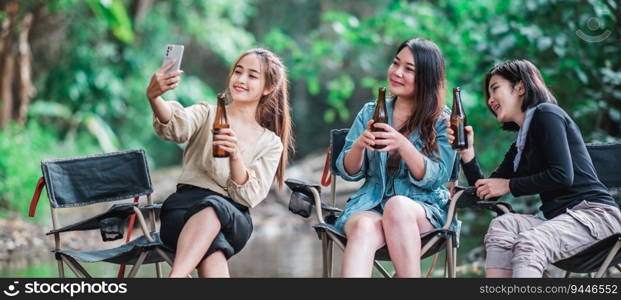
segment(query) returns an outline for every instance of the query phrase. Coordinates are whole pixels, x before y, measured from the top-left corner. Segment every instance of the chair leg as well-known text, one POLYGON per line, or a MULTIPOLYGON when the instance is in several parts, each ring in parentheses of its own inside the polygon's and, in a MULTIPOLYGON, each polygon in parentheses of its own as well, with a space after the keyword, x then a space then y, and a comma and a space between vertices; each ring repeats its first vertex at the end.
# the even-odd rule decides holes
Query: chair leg
POLYGON ((134 278, 145 259, 147 255, 147 252, 142 252, 139 256, 136 262, 132 267, 128 276, 128 278, 134 278))
POLYGON ((160 263, 158 262, 159 263, 155 263, 156 277, 158 278, 162 278, 162 271, 160 263))
POLYGON ((570 277, 572 273, 568 271, 566 271, 564 278, 570 278, 570 277))
POLYGON ((160 248, 155 248, 157 253, 168 263, 171 268, 173 266, 173 262, 171 258, 160 248))
POLYGON ((76 276, 84 278, 92 278, 90 274, 74 259, 72 257, 66 256, 60 256, 67 265, 74 273, 76 276))
POLYGON ((430 278, 431 275, 433 270, 434 269, 440 254, 440 252, 438 252, 434 254, 433 258, 432 263, 427 272, 425 278, 430 278))
POLYGON ((334 243, 343 251, 345 251, 345 246, 338 238, 338 237, 333 234, 329 232, 326 232, 326 233, 330 238, 333 242, 334 243))
POLYGON ((620 273, 621 271, 621 265, 615 265, 615 267, 620 273))
POLYGON ((449 251, 445 251, 445 255, 444 268, 443 266, 444 272, 444 277, 447 278, 448 278, 449 270, 449 255, 451 255, 447 252, 449 251))
POLYGON ((65 278, 64 266, 63 263, 62 259, 56 259, 57 261, 57 263, 59 275, 60 278, 65 278))
POLYGON ((448 237, 446 246, 445 250, 447 255, 447 266, 448 271, 447 278, 454 278, 454 255, 453 248, 452 237, 448 237))
POLYGON ((374 266, 385 278, 389 278, 394 277, 376 260, 374 260, 374 266))
POLYGON ((429 250, 439 239, 440 238, 436 235, 433 237, 422 247, 421 252, 421 256, 424 256, 429 250))
POLYGON ((326 238, 328 238, 327 245, 327 261, 328 273, 328 277, 331 278, 333 277, 333 247, 334 243, 326 234, 326 238))
POLYGON ((621 240, 620 240, 616 242, 616 243, 610 251, 599 270, 598 271, 595 276, 595 278, 602 278, 602 275, 603 277, 605 271, 609 268, 612 261, 621 248, 621 240))
POLYGON ((449 251, 447 252, 450 253, 449 262, 449 271, 448 278, 456 278, 456 268, 457 250, 454 244, 454 240, 452 236, 450 238, 449 236, 447 247, 445 251, 449 251))
POLYGON ((326 233, 322 231, 321 235, 322 247, 322 264, 323 262, 322 271, 322 277, 325 278, 329 278, 331 273, 329 260, 328 247, 328 239, 329 239, 326 233))

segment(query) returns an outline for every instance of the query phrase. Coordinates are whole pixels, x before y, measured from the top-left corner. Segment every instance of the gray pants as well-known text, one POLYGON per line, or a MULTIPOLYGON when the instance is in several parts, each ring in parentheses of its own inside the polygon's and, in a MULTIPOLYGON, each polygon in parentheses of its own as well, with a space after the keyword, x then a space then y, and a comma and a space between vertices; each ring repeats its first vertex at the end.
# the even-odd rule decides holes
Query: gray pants
POLYGON ((513 277, 541 277, 548 264, 565 259, 587 248, 596 242, 621 231, 621 213, 617 207, 593 202, 584 201, 554 218, 549 220, 537 216, 509 213, 498 217, 492 220, 484 241, 486 252, 486 268, 513 270, 513 277))

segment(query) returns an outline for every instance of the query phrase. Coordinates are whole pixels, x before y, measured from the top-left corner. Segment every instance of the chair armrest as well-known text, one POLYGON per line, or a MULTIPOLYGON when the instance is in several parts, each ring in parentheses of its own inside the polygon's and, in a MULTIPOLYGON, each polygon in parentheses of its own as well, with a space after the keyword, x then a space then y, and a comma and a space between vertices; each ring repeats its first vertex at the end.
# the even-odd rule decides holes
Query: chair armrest
POLYGON ((40 198, 40 195, 44 186, 45 186, 45 181, 43 177, 39 177, 35 190, 35 192, 31 201, 29 209, 29 217, 34 217, 35 215, 37 205, 40 198))
POLYGON ((476 195, 476 188, 471 186, 469 187, 459 186, 455 186, 455 195, 459 199, 454 199, 458 208, 471 208, 480 209, 491 210, 495 212, 499 215, 510 213, 514 212, 512 206, 508 203, 500 201, 495 201, 483 200, 476 195), (460 194, 460 192, 464 192, 460 194))
POLYGON ((476 207, 483 209, 491 210, 497 213, 497 215, 502 215, 506 213, 513 213, 514 211, 512 207, 509 203, 498 201, 486 201, 482 200, 476 202, 476 207))
POLYGON ((101 228, 101 220, 114 217, 122 219, 123 221, 133 213, 133 207, 137 207, 137 203, 123 203, 121 204, 116 204, 109 208, 106 212, 72 224, 50 231, 45 235, 55 234, 63 232, 76 231, 81 231, 92 230, 101 228))
POLYGON ((309 197, 313 197, 312 190, 312 189, 316 189, 320 194, 321 192, 321 186, 317 184, 306 182, 302 180, 289 178, 285 182, 285 183, 293 192, 298 191, 303 193, 309 197))
POLYGON ((135 207, 133 209, 136 214, 136 215, 138 218, 140 227, 146 239, 150 242, 154 242, 154 241, 150 235, 150 232, 147 226, 144 216, 139 208, 135 207))
POLYGON ((330 213, 342 213, 343 210, 337 207, 326 204, 322 202, 321 205, 322 210, 327 212, 330 213))
POLYGON ((289 204, 289 210, 296 214, 305 217, 309 217, 313 206, 315 207, 316 215, 319 223, 325 223, 322 210, 333 212, 340 211, 340 209, 327 205, 321 202, 321 189, 320 185, 310 183, 296 179, 287 179, 285 182, 292 192, 289 204))

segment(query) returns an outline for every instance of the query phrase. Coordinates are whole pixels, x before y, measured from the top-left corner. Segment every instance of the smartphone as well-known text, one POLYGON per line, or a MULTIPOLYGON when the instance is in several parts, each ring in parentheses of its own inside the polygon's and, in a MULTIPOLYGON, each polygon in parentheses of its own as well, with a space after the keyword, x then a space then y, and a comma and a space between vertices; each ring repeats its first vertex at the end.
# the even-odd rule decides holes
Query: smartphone
POLYGON ((168 44, 166 48, 162 66, 169 64, 173 59, 176 63, 171 67, 166 70, 165 73, 173 72, 180 70, 181 63, 184 49, 184 45, 168 44))

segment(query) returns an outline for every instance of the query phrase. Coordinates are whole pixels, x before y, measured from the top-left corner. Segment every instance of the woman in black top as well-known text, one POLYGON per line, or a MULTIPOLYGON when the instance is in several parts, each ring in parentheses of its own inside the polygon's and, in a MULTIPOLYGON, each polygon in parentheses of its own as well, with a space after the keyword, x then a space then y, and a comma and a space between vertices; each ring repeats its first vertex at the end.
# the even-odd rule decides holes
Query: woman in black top
MULTIPOLYGON (((491 277, 540 277, 548 264, 570 257, 601 239, 621 231, 621 212, 604 185, 599 181, 578 127, 568 115, 558 106, 554 97, 548 90, 538 69, 528 60, 513 60, 496 65, 485 77, 485 90, 488 107, 505 130, 518 131, 517 139, 511 146, 502 162, 489 178, 485 180, 476 160, 473 144, 473 129, 469 125, 466 129, 470 147, 460 151, 463 169, 470 185, 476 185, 478 198, 490 200, 510 193, 515 196, 539 194, 542 202, 540 208, 545 218, 530 215, 506 214, 492 220, 485 239, 486 257, 486 276, 491 277)), ((449 129, 449 143, 454 139, 454 133, 449 129)))

